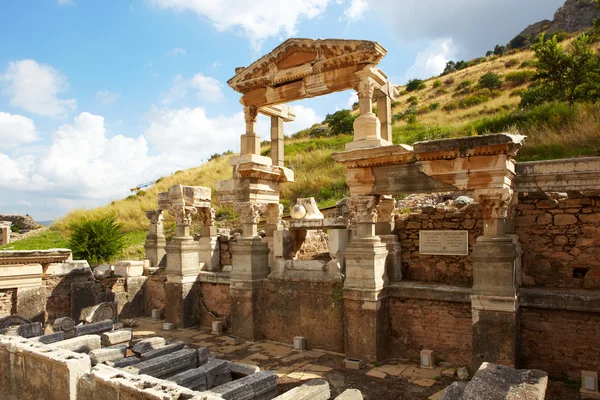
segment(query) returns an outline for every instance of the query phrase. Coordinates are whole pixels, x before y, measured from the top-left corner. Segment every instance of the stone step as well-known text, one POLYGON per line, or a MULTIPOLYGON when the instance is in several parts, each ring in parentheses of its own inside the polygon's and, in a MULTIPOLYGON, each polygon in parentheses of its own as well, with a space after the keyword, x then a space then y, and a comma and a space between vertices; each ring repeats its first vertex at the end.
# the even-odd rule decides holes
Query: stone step
POLYGON ((134 374, 144 374, 159 378, 163 377, 176 372, 196 367, 197 358, 196 351, 192 349, 183 349, 170 354, 137 363, 137 364, 123 368, 127 372, 134 374))
POLYGON ((114 362, 125 358, 127 347, 128 346, 123 344, 109 347, 106 347, 88 352, 93 366, 97 364, 102 363, 107 361, 114 362))
POLYGON ((184 342, 178 341, 180 342, 175 342, 141 354, 140 359, 141 361, 145 361, 150 359, 155 358, 183 349, 185 346, 184 342))
POLYGON ((103 346, 111 346, 119 344, 127 344, 131 341, 132 337, 132 328, 127 328, 126 329, 114 330, 116 331, 102 333, 101 337, 103 346))
POLYGON ((134 345, 132 349, 133 353, 139 356, 139 355, 166 345, 167 341, 161 337, 152 337, 141 340, 134 345))
POLYGON ((322 379, 313 379, 300 386, 290 390, 275 398, 277 400, 326 400, 330 398, 330 392, 329 383, 322 379))
POLYGON ((276 396, 277 386, 277 377, 275 371, 261 371, 248 376, 213 388, 207 393, 228 400, 240 400, 263 399, 272 398, 276 396))
POLYGON ((55 343, 66 339, 65 334, 64 332, 60 331, 61 332, 56 332, 33 338, 31 339, 34 340, 41 342, 39 343, 48 344, 55 343))
POLYGON ((75 327, 75 337, 93 334, 100 334, 106 332, 113 331, 113 320, 105 320, 99 322, 88 324, 80 325, 75 327))
POLYGON ((101 348, 101 340, 100 336, 96 335, 86 335, 73 338, 50 344, 51 347, 69 350, 80 353, 88 353, 91 351, 96 350, 101 348))
POLYGON ((21 325, 11 326, 7 328, 0 330, 0 334, 3 334, 7 336, 20 336, 26 338, 31 338, 40 336, 44 335, 44 331, 41 322, 33 322, 31 323, 26 323, 21 325))

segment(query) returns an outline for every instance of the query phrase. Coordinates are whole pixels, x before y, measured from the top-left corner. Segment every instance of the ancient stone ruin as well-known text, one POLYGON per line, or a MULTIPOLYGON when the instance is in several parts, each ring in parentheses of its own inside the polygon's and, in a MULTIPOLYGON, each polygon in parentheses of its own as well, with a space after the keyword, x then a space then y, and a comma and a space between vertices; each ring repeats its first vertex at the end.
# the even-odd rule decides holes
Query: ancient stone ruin
MULTIPOLYGON (((268 371, 241 373, 250 369, 214 359, 206 361, 202 352, 166 343, 145 359, 143 353, 125 357, 131 348, 113 343, 112 336, 125 339, 127 330, 112 331, 115 320, 157 313, 176 328, 217 325, 231 335, 249 341, 267 340, 289 343, 299 336, 304 346, 343 353, 351 364, 377 363, 389 358, 420 359, 424 368, 434 355, 453 365, 471 367, 477 378, 467 385, 454 385, 443 398, 476 399, 489 382, 496 382, 498 394, 518 385, 531 398, 544 398, 548 376, 577 378, 600 369, 600 354, 596 344, 600 331, 600 157, 534 162, 516 162, 514 158, 526 137, 509 133, 419 142, 411 146, 391 143, 391 104, 398 93, 377 65, 387 50, 370 41, 290 39, 246 68, 238 68, 229 85, 241 94, 246 124, 238 156, 230 158, 233 179, 216 183, 220 203, 234 206, 243 233, 234 235, 216 230, 211 188, 176 185, 159 195, 157 209, 146 212, 149 220, 145 262, 128 261, 91 270, 86 262, 72 261, 67 250, 40 252, 5 252, 0 255, 0 317, 16 315, 27 320, 13 320, 7 325, 35 326, 37 340, 0 336, 0 369, 16 374, 16 363, 36 359, 61 378, 61 390, 70 390, 71 398, 90 396, 99 388, 106 388, 110 400, 130 391, 171 393, 172 398, 274 398, 277 379, 268 371), (351 194, 332 210, 320 210, 312 198, 297 199, 289 219, 283 218, 279 185, 293 182, 294 172, 284 166, 283 125, 295 117, 288 102, 354 88, 359 96, 360 114, 354 125, 354 140, 332 158, 343 164, 351 194), (258 112, 271 117, 271 157, 262 156, 255 126, 258 112), (176 235, 167 242, 163 229, 164 210, 175 219, 176 235), (43 338, 79 329, 87 333, 46 345, 43 338), (200 237, 190 235, 192 216, 201 217, 200 237), (317 246, 319 257, 304 256, 307 246, 317 246), (80 352, 75 357, 64 351, 72 346, 80 352), (95 331, 103 323, 109 333, 95 331), (531 369, 518 372, 502 366, 531 369), (377 114, 372 112, 372 101, 377 101, 377 114)), ((318 382, 283 394, 280 399, 329 398, 327 382, 318 382)), ((31 382, 31 394, 44 386, 31 382)), ((26 337, 18 328, 9 331, 26 337)), ((22 377, 8 381, 23 384, 22 377)))

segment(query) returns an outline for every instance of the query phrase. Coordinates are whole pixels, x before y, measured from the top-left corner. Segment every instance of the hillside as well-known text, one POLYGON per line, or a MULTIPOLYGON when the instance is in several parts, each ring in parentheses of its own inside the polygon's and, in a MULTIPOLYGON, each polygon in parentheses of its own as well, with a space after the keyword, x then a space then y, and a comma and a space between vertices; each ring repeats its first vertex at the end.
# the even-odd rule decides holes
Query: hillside
MULTIPOLYGON (((520 109, 521 93, 530 85, 535 73, 535 56, 532 50, 511 50, 506 55, 484 57, 472 60, 451 73, 399 88, 401 94, 393 106, 393 143, 411 144, 418 141, 508 131, 518 131, 528 137, 517 159, 522 161, 600 155, 600 106, 592 104, 547 103, 539 106, 520 109), (497 74, 498 82, 492 89, 479 86, 480 78, 489 73, 497 74)), ((73 221, 106 213, 117 213, 126 235, 127 248, 120 258, 137 258, 143 256, 143 246, 148 222, 143 211, 157 208, 157 194, 176 184, 207 186, 213 188, 213 203, 217 211, 217 227, 231 227, 236 218, 232 210, 220 207, 214 188, 217 181, 231 178, 231 168, 228 162, 229 156, 222 155, 200 166, 159 179, 152 187, 94 210, 77 210, 57 221, 43 234, 4 246, 17 249, 63 247, 68 246, 69 226, 73 221)), ((346 143, 352 140, 351 134, 332 135, 332 129, 322 125, 316 125, 288 138, 285 144, 285 165, 295 171, 296 182, 282 186, 282 203, 288 208, 299 197, 315 197, 320 207, 329 206, 348 195, 343 168, 330 157, 333 152, 343 150, 346 143)), ((165 231, 167 237, 174 234, 173 220, 166 214, 165 231)), ((269 149, 266 143, 261 152, 268 156, 269 149)), ((347 114, 351 117, 358 115, 355 110, 347 114)), ((567 45, 571 39, 566 39, 562 44, 567 45)), ((593 49, 598 53, 598 42, 593 49)))

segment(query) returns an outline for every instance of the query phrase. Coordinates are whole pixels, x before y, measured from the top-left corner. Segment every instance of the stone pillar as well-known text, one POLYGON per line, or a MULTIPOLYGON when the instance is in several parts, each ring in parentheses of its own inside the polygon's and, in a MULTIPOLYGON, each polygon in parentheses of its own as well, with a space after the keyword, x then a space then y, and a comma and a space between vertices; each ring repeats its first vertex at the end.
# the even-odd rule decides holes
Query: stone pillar
POLYGON ((284 121, 282 117, 275 116, 271 116, 271 156, 273 165, 284 167, 284 127, 283 125, 284 121))
POLYGON ((283 204, 267 204, 265 208, 265 212, 266 224, 265 228, 266 236, 264 240, 267 244, 269 248, 269 268, 273 269, 275 265, 275 232, 284 230, 281 224, 281 218, 283 214, 283 204))
POLYGON ((392 143, 392 117, 391 98, 386 94, 381 91, 377 91, 375 94, 377 105, 377 116, 381 124, 381 138, 391 143, 392 143))
POLYGON ((8 221, 3 221, 5 222, 0 222, 0 246, 7 244, 10 242, 10 238, 11 228, 12 223, 8 221))
POLYGON ((397 234, 393 233, 395 226, 395 218, 394 214, 396 202, 393 196, 385 195, 380 197, 379 203, 377 207, 377 222, 375 226, 375 232, 386 246, 388 253, 386 260, 386 274, 390 282, 399 281, 402 279, 401 265, 402 261, 402 248, 397 234))
POLYGON ((164 268, 166 265, 165 257, 166 253, 165 247, 166 241, 163 231, 163 211, 160 209, 156 210, 152 210, 146 211, 146 216, 150 221, 149 232, 147 236, 144 248, 145 248, 145 258, 150 261, 150 266, 155 268, 159 267, 164 268))
POLYGON ((258 112, 258 108, 254 106, 244 107, 244 116, 246 124, 246 133, 241 136, 241 146, 240 153, 241 155, 250 154, 260 155, 260 138, 256 132, 256 125, 258 112))
POLYGON ((516 196, 508 187, 498 189, 483 189, 475 190, 475 198, 480 203, 484 224, 484 234, 478 238, 473 248, 473 285, 471 298, 473 323, 472 328, 472 368, 476 371, 483 362, 488 362, 517 367, 519 350, 518 348, 520 327, 519 320, 519 280, 517 275, 520 268, 520 245, 513 235, 508 234, 506 229, 512 225, 508 220, 516 203, 516 196))
POLYGON ((385 289, 388 283, 385 269, 387 253, 386 246, 375 233, 375 225, 377 221, 377 206, 379 202, 379 196, 353 196, 348 199, 347 204, 351 211, 350 217, 356 224, 356 235, 345 249, 346 277, 344 283, 345 331, 345 351, 347 357, 357 358, 369 362, 385 359, 386 341, 389 334, 389 306, 385 289))
POLYGON ((192 217, 197 211, 196 207, 179 205, 169 207, 169 214, 175 218, 176 226, 176 235, 166 246, 167 261, 166 306, 167 321, 175 324, 179 328, 194 326, 196 322, 193 310, 195 301, 199 295, 197 283, 197 277, 200 272, 199 253, 198 242, 194 241, 189 229, 192 221, 192 217))
POLYGON ((203 265, 202 269, 208 271, 218 271, 220 268, 220 252, 218 240, 217 230, 214 225, 215 217, 215 208, 205 207, 200 209, 202 220, 202 228, 199 243, 200 252, 199 259, 203 265))
POLYGON ((247 340, 253 341, 260 340, 263 336, 260 330, 260 309, 262 286, 262 280, 267 277, 270 271, 268 263, 269 247, 256 233, 256 227, 259 221, 260 211, 265 207, 248 201, 247 203, 235 203, 234 207, 239 214, 243 227, 243 236, 236 242, 232 243, 232 269, 230 285, 231 303, 231 317, 233 334, 247 340))
POLYGON ((378 86, 374 79, 363 75, 355 86, 359 99, 360 116, 354 122, 354 141, 345 145, 346 150, 351 150, 359 148, 363 148, 376 147, 391 144, 381 138, 381 124, 376 114, 372 112, 372 101, 375 90, 378 86))

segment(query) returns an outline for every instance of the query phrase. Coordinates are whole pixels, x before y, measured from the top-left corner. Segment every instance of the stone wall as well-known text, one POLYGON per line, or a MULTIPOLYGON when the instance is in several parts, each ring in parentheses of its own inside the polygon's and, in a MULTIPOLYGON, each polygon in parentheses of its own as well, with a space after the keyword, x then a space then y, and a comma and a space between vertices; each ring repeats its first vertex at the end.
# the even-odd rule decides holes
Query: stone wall
POLYGON ((472 247, 475 243, 476 238, 482 234, 483 222, 478 204, 469 204, 461 208, 451 207, 445 207, 442 202, 439 207, 425 206, 417 210, 413 209, 409 214, 399 215, 396 220, 396 231, 402 244, 402 279, 426 282, 436 282, 467 287, 472 285, 472 261, 470 256, 443 256, 423 255, 419 254, 419 230, 469 230, 469 254, 472 254, 472 247))
POLYGON ((146 315, 150 316, 153 309, 160 309, 164 313, 166 302, 166 296, 165 285, 167 277, 163 269, 158 271, 158 272, 147 277, 145 289, 146 293, 146 315))
POLYGON ((0 318, 2 318, 16 313, 16 298, 17 288, 13 289, 0 289, 0 318))
POLYGON ((292 343, 294 335, 306 337, 309 348, 316 348, 339 352, 344 352, 344 329, 343 296, 342 288, 340 282, 307 282, 276 280, 264 280, 263 284, 261 309, 262 332, 265 339, 288 343, 292 343))
POLYGON ((521 363, 523 367, 539 369, 547 371, 550 376, 559 377, 567 376, 577 379, 581 377, 581 370, 588 370, 595 371, 600 370, 600 349, 597 344, 600 336, 600 314, 584 312, 527 308, 521 308, 521 363))
POLYGON ((471 334, 472 320, 470 303, 409 299, 390 298, 391 334, 389 345, 390 357, 397 357, 418 360, 420 350, 425 349, 435 349, 437 359, 442 359, 455 365, 471 365, 471 334))
POLYGON ((516 212, 515 231, 519 237, 523 250, 522 274, 524 287, 542 287, 600 289, 600 197, 585 197, 573 194, 569 197, 556 195, 546 199, 520 197, 516 212))
POLYGON ((197 311, 196 316, 198 323, 202 326, 211 327, 214 320, 228 320, 231 313, 231 306, 230 289, 229 284, 201 282, 199 290, 200 295, 197 300, 199 304, 195 308, 197 311))
POLYGON ((76 310, 89 305, 93 305, 94 297, 94 279, 89 267, 85 268, 78 268, 66 268, 62 271, 56 271, 56 273, 46 273, 43 278, 43 284, 47 298, 46 303, 46 317, 49 324, 55 319, 60 317, 71 316, 76 310))

